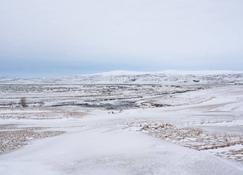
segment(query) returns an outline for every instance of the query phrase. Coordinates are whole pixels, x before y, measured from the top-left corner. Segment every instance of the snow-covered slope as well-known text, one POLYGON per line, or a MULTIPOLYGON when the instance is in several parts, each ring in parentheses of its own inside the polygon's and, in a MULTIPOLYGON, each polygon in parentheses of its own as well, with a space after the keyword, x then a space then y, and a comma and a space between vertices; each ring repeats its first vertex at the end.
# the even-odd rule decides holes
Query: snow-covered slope
POLYGON ((241 73, 185 73, 167 72, 159 73, 114 72, 56 79, 4 79, 5 83, 52 83, 41 85, 19 84, 15 85, 0 84, 0 122, 4 148, 9 147, 13 150, 11 142, 16 142, 19 149, 0 155, 0 175, 30 175, 34 174, 41 175, 78 175, 82 174, 89 175, 149 175, 153 174, 158 175, 243 175, 242 163, 243 101, 243 85, 231 85, 213 86, 217 83, 241 83, 243 77, 241 73), (54 131, 65 132, 67 133, 55 137, 38 140, 34 140, 33 136, 26 134, 27 128, 33 132, 54 131), (68 83, 89 83, 131 83, 127 85, 115 84, 109 85, 92 85, 69 84, 68 83), (185 85, 143 85, 135 83, 185 83, 185 85), (20 107, 19 100, 26 96, 27 108, 20 107), (152 126, 157 129, 153 136, 150 130, 141 130, 145 126, 152 126), (208 82, 212 83, 209 89, 208 84, 190 86, 189 83, 199 84, 208 82), (26 145, 21 148, 22 138, 27 139, 26 145), (195 144, 199 148, 205 147, 209 149, 197 151, 195 144), (159 129, 166 124, 172 128, 159 129), (193 134, 193 131, 200 131, 199 134, 193 134), (19 134, 21 134, 20 140, 16 138, 19 134), (53 83, 66 83, 57 85, 53 83), (12 137, 6 139, 6 135, 12 137), (140 125, 144 123, 148 125, 140 125))

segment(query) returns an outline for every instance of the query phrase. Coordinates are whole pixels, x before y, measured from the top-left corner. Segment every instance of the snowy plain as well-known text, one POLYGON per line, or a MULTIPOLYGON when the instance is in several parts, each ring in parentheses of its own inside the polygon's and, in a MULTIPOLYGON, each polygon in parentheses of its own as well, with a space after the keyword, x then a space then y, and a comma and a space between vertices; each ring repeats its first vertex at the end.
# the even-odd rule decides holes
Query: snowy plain
POLYGON ((2 77, 0 88, 0 126, 6 127, 0 131, 15 130, 26 128, 44 128, 49 131, 62 131, 66 132, 58 136, 39 139, 31 139, 19 148, 0 154, 0 174, 13 175, 30 175, 34 174, 59 175, 78 175, 82 174, 89 175, 128 175, 225 175, 243 175, 243 151, 241 139, 243 135, 243 74, 230 72, 199 74, 187 73, 183 74, 173 73, 135 73, 118 72, 83 76, 70 79, 61 78, 55 80, 31 79, 25 80, 21 79, 13 80, 2 77), (200 136, 214 139, 205 143, 222 144, 222 137, 229 141, 229 145, 215 149, 199 150, 189 147, 195 144, 194 140, 197 139, 204 143, 204 139, 191 137, 179 138, 166 131, 169 139, 165 139, 163 134, 161 138, 161 130, 143 130, 141 123, 145 123, 152 126, 159 124, 168 124, 173 125, 173 129, 180 133, 181 129, 188 128, 198 129, 204 133, 200 136), (20 97, 26 97, 28 108, 21 108, 19 102, 20 97), (239 142, 230 142, 237 137, 239 142), (7 126, 14 126, 8 130, 7 126))

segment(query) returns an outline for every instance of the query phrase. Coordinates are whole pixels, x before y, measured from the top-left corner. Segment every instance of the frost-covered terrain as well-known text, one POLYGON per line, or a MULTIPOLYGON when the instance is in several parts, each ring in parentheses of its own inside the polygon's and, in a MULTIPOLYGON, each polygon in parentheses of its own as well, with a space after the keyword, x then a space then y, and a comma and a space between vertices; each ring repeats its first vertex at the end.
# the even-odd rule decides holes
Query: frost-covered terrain
POLYGON ((239 72, 209 72, 197 73, 193 72, 181 73, 175 72, 153 73, 119 72, 108 73, 49 79, 22 79, 0 78, 0 174, 13 175, 26 175, 39 174, 54 175, 79 174, 104 175, 110 174, 115 175, 125 174, 138 175, 164 174, 169 175, 243 175, 243 74, 239 72))
POLYGON ((224 83, 243 83, 243 72, 221 71, 199 71, 185 72, 172 71, 156 72, 152 73, 148 72, 140 72, 118 71, 111 72, 107 72, 103 73, 91 74, 76 76, 57 78, 16 78, 0 77, 0 83, 3 84, 54 84, 52 83, 59 84, 188 84, 195 83, 202 84, 215 83, 219 84, 224 83))

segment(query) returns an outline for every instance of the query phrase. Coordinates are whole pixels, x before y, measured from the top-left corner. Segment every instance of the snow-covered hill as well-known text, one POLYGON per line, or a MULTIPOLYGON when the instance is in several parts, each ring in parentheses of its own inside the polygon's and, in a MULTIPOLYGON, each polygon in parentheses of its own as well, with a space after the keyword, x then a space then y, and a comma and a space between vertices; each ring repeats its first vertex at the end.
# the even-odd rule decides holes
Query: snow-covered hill
POLYGON ((169 71, 159 72, 142 72, 120 71, 113 71, 111 72, 99 73, 74 76, 70 76, 55 78, 31 78, 27 79, 21 78, 10 78, 4 77, 0 78, 0 84, 50 84, 48 83, 55 84, 216 84, 227 84, 231 83, 235 84, 239 83, 243 83, 243 72, 225 71, 206 71, 198 72, 200 71, 188 72, 169 71))

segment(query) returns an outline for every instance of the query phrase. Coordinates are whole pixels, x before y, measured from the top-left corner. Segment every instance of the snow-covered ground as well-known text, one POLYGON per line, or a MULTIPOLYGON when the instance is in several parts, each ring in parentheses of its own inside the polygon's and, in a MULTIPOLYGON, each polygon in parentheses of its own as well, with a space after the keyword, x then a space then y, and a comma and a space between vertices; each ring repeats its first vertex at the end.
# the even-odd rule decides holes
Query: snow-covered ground
POLYGON ((0 77, 0 84, 54 84, 52 83, 59 84, 188 84, 195 83, 199 84, 220 83, 243 83, 243 72, 231 71, 180 71, 182 72, 176 71, 150 72, 144 72, 122 71, 113 71, 109 72, 74 76, 69 76, 58 78, 60 77, 54 78, 18 78, 0 77))
MULTIPOLYGON (((209 75, 186 75, 187 81, 190 76, 190 81, 182 83, 180 78, 174 79, 180 75, 168 76, 170 83, 154 83, 150 84, 144 83, 135 84, 131 77, 142 76, 143 82, 150 82, 145 75, 131 73, 127 76, 134 83, 126 84, 116 84, 109 80, 109 84, 98 84, 93 85, 68 83, 64 84, 12 84, 5 80, 0 86, 0 133, 22 130, 23 133, 26 129, 40 133, 40 130, 52 132, 61 131, 65 133, 53 137, 37 138, 28 138, 20 142, 20 147, 13 149, 0 155, 0 174, 13 175, 30 175, 34 174, 57 175, 78 175, 82 174, 93 175, 118 175, 122 174, 141 175, 161 175, 239 175, 243 174, 243 85, 241 85, 242 74, 230 74, 226 73, 209 75), (29 107, 20 109, 19 99, 26 96, 26 101, 29 107)), ((121 73, 111 75, 116 79, 121 73)), ((91 76, 111 76, 106 74, 100 75, 91 76)))

